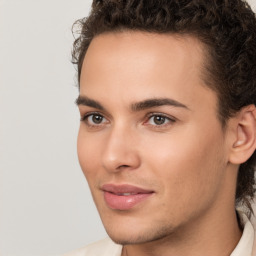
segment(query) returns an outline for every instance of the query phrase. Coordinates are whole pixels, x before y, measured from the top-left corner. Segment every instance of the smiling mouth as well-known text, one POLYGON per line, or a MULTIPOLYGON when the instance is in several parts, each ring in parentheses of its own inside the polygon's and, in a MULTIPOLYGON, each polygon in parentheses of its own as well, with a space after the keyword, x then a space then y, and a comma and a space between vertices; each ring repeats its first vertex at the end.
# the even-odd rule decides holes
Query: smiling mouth
MULTIPOLYGON (((118 193, 115 195, 122 196, 127 196, 139 194, 140 193, 118 193)), ((114 192, 113 194, 115 194, 114 192)), ((110 191, 110 193, 111 193, 111 192, 110 191)))
POLYGON ((106 184, 102 186, 102 189, 104 193, 104 199, 108 207, 115 210, 128 210, 141 203, 147 199, 154 194, 154 191, 150 190, 146 190, 132 185, 122 185, 106 184))

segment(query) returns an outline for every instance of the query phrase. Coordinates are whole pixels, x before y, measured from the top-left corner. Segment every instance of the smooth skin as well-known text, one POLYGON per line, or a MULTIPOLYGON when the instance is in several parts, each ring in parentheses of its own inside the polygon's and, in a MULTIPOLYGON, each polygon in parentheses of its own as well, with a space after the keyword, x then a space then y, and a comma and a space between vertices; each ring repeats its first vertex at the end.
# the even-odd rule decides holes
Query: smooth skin
POLYGON ((228 121, 224 130, 218 118, 217 94, 207 87, 203 68, 204 64, 205 48, 197 39, 189 36, 163 35, 151 33, 125 31, 123 32, 102 34, 93 39, 86 54, 81 72, 79 109, 81 116, 81 123, 78 138, 78 155, 80 164, 88 182, 94 200, 107 233, 116 242, 124 245, 122 255, 189 256, 228 256, 234 250, 241 236, 235 212, 235 196, 237 172, 239 164, 247 160, 255 149, 255 106, 246 107, 236 116, 228 121), (155 192, 150 197, 128 210, 113 210, 106 204, 101 186, 108 183, 120 185, 127 184, 155 192))

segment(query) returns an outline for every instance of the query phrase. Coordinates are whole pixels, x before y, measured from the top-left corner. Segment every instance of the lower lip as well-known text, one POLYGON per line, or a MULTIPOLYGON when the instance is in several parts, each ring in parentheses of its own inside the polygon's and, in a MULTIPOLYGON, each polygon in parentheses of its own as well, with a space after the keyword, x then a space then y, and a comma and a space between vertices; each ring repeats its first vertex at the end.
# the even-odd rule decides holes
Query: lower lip
POLYGON ((142 202, 151 196, 154 193, 137 194, 133 195, 123 196, 118 195, 108 192, 105 191, 104 193, 104 197, 105 201, 107 204, 111 209, 120 210, 128 210, 132 208, 136 205, 142 202))

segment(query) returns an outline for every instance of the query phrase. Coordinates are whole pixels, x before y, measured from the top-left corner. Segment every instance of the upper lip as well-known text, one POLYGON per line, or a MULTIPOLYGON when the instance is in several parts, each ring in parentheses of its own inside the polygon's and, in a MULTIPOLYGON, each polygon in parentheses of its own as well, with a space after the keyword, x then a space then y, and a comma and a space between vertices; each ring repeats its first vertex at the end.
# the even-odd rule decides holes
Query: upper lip
POLYGON ((115 194, 129 193, 134 194, 147 194, 155 192, 152 190, 144 189, 133 185, 125 184, 120 185, 116 184, 105 184, 100 188, 104 191, 109 192, 115 194))

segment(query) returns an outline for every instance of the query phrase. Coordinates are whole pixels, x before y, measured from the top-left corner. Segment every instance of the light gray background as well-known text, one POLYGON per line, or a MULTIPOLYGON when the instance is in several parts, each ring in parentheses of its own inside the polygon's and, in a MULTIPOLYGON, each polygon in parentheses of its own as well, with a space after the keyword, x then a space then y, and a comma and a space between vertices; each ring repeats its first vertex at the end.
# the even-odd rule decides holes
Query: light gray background
MULTIPOLYGON (((84 246, 88 243, 106 236, 93 203, 85 180, 78 164, 76 153, 76 139, 79 123, 79 115, 74 102, 79 90, 75 87, 75 70, 70 61, 70 54, 73 40, 71 32, 72 23, 77 19, 87 15, 92 1, 86 0, 0 0, 0 250, 2 256, 42 256, 59 255, 67 251, 84 246)), ((256 10, 256 0, 249 0, 256 10)))

